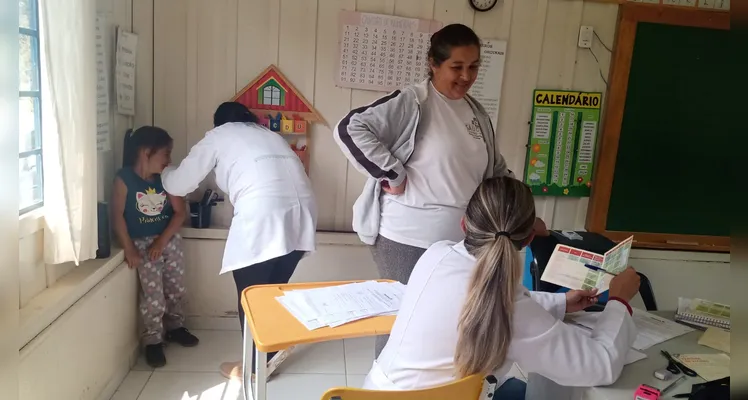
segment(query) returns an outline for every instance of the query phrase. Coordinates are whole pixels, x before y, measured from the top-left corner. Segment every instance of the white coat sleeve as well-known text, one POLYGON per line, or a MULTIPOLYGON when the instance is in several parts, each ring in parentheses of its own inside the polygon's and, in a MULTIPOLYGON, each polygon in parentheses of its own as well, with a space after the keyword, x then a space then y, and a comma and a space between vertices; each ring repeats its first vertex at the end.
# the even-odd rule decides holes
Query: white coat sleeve
POLYGON ((563 319, 566 312, 566 297, 565 293, 555 293, 531 291, 529 293, 531 298, 557 319, 563 319))
POLYGON ((215 145, 213 135, 208 134, 193 147, 192 147, 187 157, 182 160, 178 167, 167 166, 161 174, 162 183, 165 190, 169 193, 175 196, 184 196, 196 190, 203 180, 216 165, 217 159, 217 149, 215 145))
POLYGON ((550 314, 528 296, 523 296, 515 305, 514 323, 512 338, 507 358, 517 363, 524 372, 541 374, 563 386, 586 387, 612 384, 618 379, 625 363, 626 356, 636 337, 636 329, 625 305, 617 301, 610 301, 599 317, 597 326, 588 337, 550 314))

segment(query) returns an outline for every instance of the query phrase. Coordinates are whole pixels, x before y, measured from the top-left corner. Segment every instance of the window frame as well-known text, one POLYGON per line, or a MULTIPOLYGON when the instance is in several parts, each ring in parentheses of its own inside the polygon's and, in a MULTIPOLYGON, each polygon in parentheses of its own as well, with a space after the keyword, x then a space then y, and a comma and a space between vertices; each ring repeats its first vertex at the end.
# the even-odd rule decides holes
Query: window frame
MULTIPOLYGON (((38 0, 27 0, 29 4, 30 27, 21 27, 20 14, 23 11, 19 9, 19 43, 22 36, 26 36, 32 39, 31 58, 35 76, 36 87, 32 90, 21 90, 19 80, 19 101, 24 98, 28 98, 34 100, 34 127, 38 137, 38 148, 24 151, 19 151, 18 161, 36 156, 36 173, 41 186, 41 200, 26 207, 19 209, 19 217, 32 211, 41 208, 44 204, 43 143, 42 117, 41 74, 40 24, 39 21, 38 0)), ((21 132, 19 128, 19 141, 21 132)))

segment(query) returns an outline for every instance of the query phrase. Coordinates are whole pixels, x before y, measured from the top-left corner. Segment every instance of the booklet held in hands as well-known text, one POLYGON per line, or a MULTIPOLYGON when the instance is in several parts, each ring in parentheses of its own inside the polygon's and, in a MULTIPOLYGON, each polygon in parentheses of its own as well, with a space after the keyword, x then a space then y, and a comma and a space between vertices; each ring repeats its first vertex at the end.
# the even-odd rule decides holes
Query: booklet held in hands
POLYGON ((610 281, 613 277, 627 268, 628 264, 629 253, 633 242, 633 235, 607 252, 603 255, 560 244, 556 246, 541 277, 543 281, 575 290, 588 290, 597 288, 599 294, 608 290, 610 281), (584 265, 589 265, 600 268, 608 272, 592 270, 584 265))

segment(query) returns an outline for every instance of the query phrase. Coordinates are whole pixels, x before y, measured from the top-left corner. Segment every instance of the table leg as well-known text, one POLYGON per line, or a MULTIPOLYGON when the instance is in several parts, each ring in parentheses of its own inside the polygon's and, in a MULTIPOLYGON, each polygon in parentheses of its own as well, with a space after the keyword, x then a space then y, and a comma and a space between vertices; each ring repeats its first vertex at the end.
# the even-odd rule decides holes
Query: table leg
POLYGON ((251 360, 252 358, 253 340, 245 318, 243 329, 244 333, 243 338, 243 348, 242 371, 242 391, 244 395, 244 400, 254 400, 252 385, 253 383, 251 380, 251 360))
POLYGON ((267 384, 267 377, 268 370, 267 361, 267 353, 262 352, 255 347, 255 372, 256 380, 255 395, 254 400, 266 400, 267 384))

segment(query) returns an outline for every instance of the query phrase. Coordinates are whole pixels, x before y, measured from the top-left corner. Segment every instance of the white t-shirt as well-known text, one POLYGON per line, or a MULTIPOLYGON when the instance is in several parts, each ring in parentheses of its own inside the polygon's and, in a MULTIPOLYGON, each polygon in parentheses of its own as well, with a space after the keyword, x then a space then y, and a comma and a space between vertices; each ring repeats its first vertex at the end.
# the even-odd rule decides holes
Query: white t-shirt
POLYGON ((465 99, 456 100, 448 99, 429 84, 429 94, 422 110, 421 117, 416 135, 413 154, 405 166, 407 181, 405 192, 398 196, 387 194, 382 196, 382 216, 380 222, 380 235, 396 242, 425 249, 437 241, 446 240, 460 241, 463 235, 459 222, 474 191, 482 181, 488 164, 488 153, 478 121, 472 109, 465 99))
MULTIPOLYGON (((445 384, 456 380, 454 357, 457 344, 459 319, 476 266, 476 259, 470 255, 462 242, 438 242, 429 248, 419 260, 411 275, 387 344, 365 379, 364 388, 378 390, 418 390, 445 384)), ((591 386, 612 384, 618 377, 624 365, 627 353, 636 336, 636 329, 625 305, 616 301, 610 302, 600 314, 597 325, 590 337, 563 323, 566 306, 565 293, 528 292, 521 284, 515 295, 514 312, 512 322, 513 333, 505 361, 494 373, 497 378, 505 376, 515 361, 525 373, 538 373, 565 386, 591 386)))

